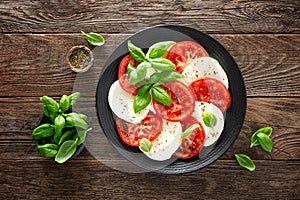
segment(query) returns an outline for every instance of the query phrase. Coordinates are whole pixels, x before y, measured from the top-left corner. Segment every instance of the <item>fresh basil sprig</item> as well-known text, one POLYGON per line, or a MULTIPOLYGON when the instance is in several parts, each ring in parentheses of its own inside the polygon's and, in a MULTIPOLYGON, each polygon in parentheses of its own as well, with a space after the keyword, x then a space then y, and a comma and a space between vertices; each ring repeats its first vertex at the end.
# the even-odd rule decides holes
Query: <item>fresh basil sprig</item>
POLYGON ((84 142, 86 138, 87 132, 92 129, 88 129, 87 116, 83 114, 71 112, 72 113, 64 113, 68 110, 74 105, 80 96, 79 91, 68 96, 63 94, 58 104, 54 99, 50 97, 46 96, 41 97, 41 101, 45 103, 45 104, 42 108, 43 113, 49 118, 52 123, 48 123, 42 124, 34 129, 32 133, 32 138, 39 141, 39 145, 37 147, 37 151, 44 156, 54 158, 55 156, 55 161, 59 163, 63 163, 72 157, 76 151, 78 146, 84 142))
POLYGON ((82 34, 86 36, 87 41, 92 45, 97 46, 102 46, 105 42, 105 41, 104 37, 100 34, 91 32, 87 34, 85 32, 81 31, 82 34))
POLYGON ((146 57, 151 59, 158 58, 165 56, 165 55, 170 47, 174 45, 177 42, 169 41, 165 41, 163 42, 159 42, 151 46, 148 51, 146 55, 146 57))
POLYGON ((264 127, 257 130, 257 131, 252 134, 251 139, 251 143, 250 148, 254 147, 252 146, 256 146, 260 145, 260 143, 258 139, 258 135, 259 133, 263 133, 267 136, 270 137, 272 133, 272 128, 270 127, 264 127))
POLYGON ((249 170, 250 171, 254 171, 255 169, 256 168, 254 163, 250 157, 244 154, 235 154, 236 159, 240 166, 241 166, 249 170))
POLYGON ((209 112, 203 112, 202 114, 202 118, 205 125, 211 128, 214 128, 212 127, 216 126, 217 122, 217 118, 216 117, 213 113, 209 112))
POLYGON ((146 138, 142 138, 140 141, 139 149, 144 152, 150 152, 153 145, 153 143, 146 138))

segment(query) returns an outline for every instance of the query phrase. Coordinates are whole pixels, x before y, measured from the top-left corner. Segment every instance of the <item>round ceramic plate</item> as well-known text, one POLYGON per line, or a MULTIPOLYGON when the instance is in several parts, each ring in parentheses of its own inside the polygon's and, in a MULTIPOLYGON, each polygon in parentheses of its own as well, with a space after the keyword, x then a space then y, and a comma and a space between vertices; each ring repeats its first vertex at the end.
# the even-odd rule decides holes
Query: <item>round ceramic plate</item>
POLYGON ((244 120, 246 109, 246 94, 244 82, 240 71, 232 56, 228 52, 221 44, 211 37, 197 30, 191 28, 180 26, 158 26, 146 29, 139 32, 130 37, 119 45, 110 56, 106 62, 98 83, 96 100, 97 112, 99 121, 106 136, 110 142, 117 150, 125 158, 136 165, 146 170, 167 174, 176 174, 189 172, 198 170, 210 164, 218 159, 222 154, 226 152, 233 143, 239 134, 244 120), (212 146, 204 148, 197 157, 187 160, 176 159, 164 161, 155 161, 150 159, 140 152, 137 147, 131 147, 122 142, 117 131, 113 114, 108 103, 108 92, 111 85, 117 78, 119 64, 122 58, 129 53, 127 47, 127 40, 131 40, 135 45, 145 50, 147 50, 152 44, 163 41, 192 41, 197 42, 206 49, 210 57, 217 59, 227 74, 229 81, 229 89, 232 99, 232 104, 226 113, 224 130, 216 143, 212 146))

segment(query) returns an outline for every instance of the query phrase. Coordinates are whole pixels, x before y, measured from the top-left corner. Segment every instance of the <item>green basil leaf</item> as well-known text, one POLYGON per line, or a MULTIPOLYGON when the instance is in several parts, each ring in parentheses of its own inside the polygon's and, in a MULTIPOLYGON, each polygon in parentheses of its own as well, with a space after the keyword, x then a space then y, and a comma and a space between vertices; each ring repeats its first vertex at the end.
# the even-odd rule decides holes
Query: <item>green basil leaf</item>
POLYGON ((150 141, 146 138, 142 138, 140 141, 139 149, 144 152, 150 152, 153 145, 151 141, 150 141))
POLYGON ((169 71, 174 70, 176 69, 176 65, 171 61, 165 58, 154 58, 156 59, 152 59, 150 60, 151 66, 151 67, 157 70, 164 71, 169 71))
POLYGON ((213 128, 215 125, 216 127, 217 122, 217 118, 216 117, 213 113, 209 112, 203 112, 202 115, 203 120, 205 125, 208 127, 213 128))
POLYGON ((81 32, 82 34, 86 36, 87 41, 92 45, 97 46, 102 46, 105 42, 105 41, 104 37, 100 34, 95 33, 91 32, 87 34, 82 31, 81 32))
POLYGON ((261 132, 267 135, 267 136, 271 136, 272 132, 272 128, 270 127, 264 127, 259 129, 254 133, 252 134, 251 139, 251 143, 250 148, 254 146, 258 146, 259 144, 257 137, 257 134, 261 132))
POLYGON ((130 75, 130 84, 134 85, 135 84, 136 84, 144 80, 146 76, 147 72, 147 67, 148 67, 151 65, 147 62, 143 62, 141 63, 137 66, 138 67, 134 69, 130 72, 129 77, 130 75))
POLYGON ((153 84, 148 84, 150 83, 143 85, 138 91, 138 95, 142 95, 141 96, 145 94, 145 93, 149 91, 149 90, 152 85, 153 84))
POLYGON ((268 152, 271 152, 273 147, 273 143, 269 136, 264 133, 261 132, 257 134, 257 138, 259 143, 264 150, 268 152))
POLYGON ((143 53, 142 49, 139 48, 133 44, 132 43, 129 39, 128 42, 128 49, 131 55, 136 61, 141 63, 141 62, 145 61, 146 58, 144 52, 143 53))
POLYGON ((85 120, 81 119, 82 118, 71 117, 67 116, 69 117, 66 117, 66 121, 65 126, 67 128, 76 127, 74 126, 79 127, 85 129, 89 128, 88 127, 88 125, 85 120))
POLYGON ((139 95, 139 94, 134 97, 134 104, 133 102, 134 112, 136 113, 140 112, 142 110, 148 106, 146 105, 149 105, 151 101, 151 96, 149 92, 150 91, 148 91, 143 94, 144 95, 139 95))
POLYGON ((76 92, 74 93, 70 95, 69 94, 70 106, 72 106, 76 103, 78 99, 81 95, 79 92, 76 92))
POLYGON ((244 154, 235 154, 236 159, 239 165, 251 171, 254 171, 255 169, 255 165, 254 163, 250 157, 244 154))
POLYGON ((67 140, 69 141, 65 141, 60 147, 58 151, 58 152, 55 157, 55 161, 59 163, 63 163, 72 157, 76 151, 77 147, 77 139, 76 141, 72 140, 67 140))
POLYGON ((38 145, 36 148, 38 152, 42 155, 46 157, 51 158, 55 157, 58 151, 59 147, 58 145, 54 144, 46 144, 42 145, 38 145))
POLYGON ((86 139, 87 133, 91 130, 93 129, 91 128, 90 128, 86 130, 79 131, 74 135, 73 140, 76 140, 77 138, 77 146, 81 145, 86 139))
POLYGON ((45 104, 42 108, 42 110, 46 117, 47 116, 51 121, 52 122, 54 123, 55 118, 58 116, 58 113, 55 112, 55 113, 48 111, 48 110, 47 108, 45 104))
POLYGON ((55 143, 58 144, 60 139, 62 135, 62 130, 65 126, 65 118, 63 116, 59 115, 55 118, 54 125, 54 127, 55 131, 54 138, 53 137, 55 143))
POLYGON ((61 111, 62 112, 63 112, 67 111, 70 107, 70 100, 68 96, 67 95, 63 95, 60 100, 59 107, 61 111))
POLYGON ((129 75, 131 71, 136 69, 130 62, 127 67, 127 71, 129 75))
POLYGON ((55 113, 59 111, 59 105, 53 98, 46 96, 44 96, 40 98, 41 101, 45 103, 46 106, 48 111, 55 113))
POLYGON ((87 116, 83 114, 73 112, 63 115, 66 117, 77 118, 85 120, 87 119, 87 116))
POLYGON ((68 130, 70 131, 65 131, 67 132, 63 133, 58 143, 58 145, 60 145, 64 142, 68 140, 71 140, 77 132, 76 130, 68 130))
POLYGON ((196 128, 199 128, 201 131, 202 129, 199 124, 194 124, 192 125, 185 130, 181 135, 181 138, 184 138, 191 134, 196 128))
POLYGON ((32 133, 33 140, 39 140, 44 139, 50 137, 54 134, 54 130, 53 125, 46 123, 47 124, 43 124, 34 129, 34 131, 32 133))
POLYGON ((170 95, 160 86, 153 86, 151 89, 151 94, 154 99, 160 103, 164 104, 165 105, 170 106, 172 101, 170 95))
POLYGON ((166 83, 174 81, 180 79, 184 78, 184 75, 178 73, 173 71, 166 73, 162 73, 165 75, 160 79, 159 83, 165 84, 166 83))
POLYGON ((165 41, 163 42, 159 42, 151 46, 148 51, 146 57, 152 59, 161 57, 165 55, 170 47, 174 45, 177 42, 169 41, 165 41))

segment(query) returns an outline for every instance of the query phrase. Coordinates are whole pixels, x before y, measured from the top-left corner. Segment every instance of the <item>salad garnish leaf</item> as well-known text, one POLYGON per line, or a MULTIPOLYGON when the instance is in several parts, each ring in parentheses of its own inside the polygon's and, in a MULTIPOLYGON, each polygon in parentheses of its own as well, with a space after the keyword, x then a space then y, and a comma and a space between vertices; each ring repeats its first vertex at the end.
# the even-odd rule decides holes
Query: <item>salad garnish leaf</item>
POLYGON ((152 59, 150 60, 151 66, 151 67, 157 70, 164 71, 168 71, 175 70, 176 68, 175 64, 171 61, 165 58, 154 58, 156 59, 152 59))
POLYGON ((139 48, 132 43, 131 40, 128 40, 128 49, 131 55, 136 61, 141 63, 142 62, 146 60, 145 54, 144 53, 141 48, 139 48))
POLYGON ((273 147, 273 143, 269 136, 266 134, 262 132, 260 132, 257 134, 257 138, 259 143, 264 150, 268 152, 271 152, 273 147))
POLYGON ((77 145, 77 138, 74 142, 74 140, 69 140, 64 142, 60 147, 58 151, 58 152, 55 157, 55 161, 59 163, 63 163, 64 162, 73 156, 73 155, 76 151, 77 145))
POLYGON ((170 106, 172 101, 170 95, 160 86, 153 86, 151 89, 151 94, 154 99, 158 102, 163 104, 167 106, 170 106))
POLYGON ((190 134, 197 128, 200 130, 202 129, 199 124, 194 124, 192 125, 185 130, 181 135, 181 138, 185 138, 186 137, 190 134))
POLYGON ((163 42, 159 42, 151 46, 148 51, 146 55, 146 57, 151 59, 163 57, 167 52, 170 47, 172 46, 177 42, 171 41, 165 41, 163 42))
POLYGON ((88 33, 88 34, 82 31, 81 32, 82 34, 86 36, 87 41, 92 45, 97 46, 102 46, 105 42, 105 41, 104 37, 100 34, 92 32, 88 33))
POLYGON ((139 149, 142 151, 148 153, 146 152, 150 152, 153 145, 151 141, 150 141, 146 138, 142 138, 140 141, 139 149))
POLYGON ((260 145, 260 144, 257 137, 258 133, 263 133, 267 135, 267 136, 271 136, 272 132, 272 128, 270 127, 264 127, 259 129, 254 133, 252 134, 251 139, 251 143, 250 148, 254 147, 252 146, 256 146, 260 145))
POLYGON ((150 91, 147 91, 141 94, 137 94, 134 98, 133 109, 134 107, 134 112, 137 113, 139 112, 149 105, 151 101, 151 96, 149 92, 150 91))
POLYGON ((150 64, 146 62, 144 62, 140 63, 137 67, 137 68, 132 69, 130 73, 130 84, 132 84, 133 85, 138 83, 144 80, 147 73, 147 68, 150 64))
POLYGON ((213 128, 217 123, 217 119, 215 115, 213 113, 209 112, 203 112, 202 115, 203 120, 205 125, 208 127, 213 128))
POLYGON ((135 68, 130 62, 127 67, 127 72, 130 74, 131 71, 136 69, 135 68))
POLYGON ((254 171, 255 169, 255 165, 251 158, 248 156, 244 154, 235 154, 236 159, 239 165, 249 170, 250 171, 254 171))

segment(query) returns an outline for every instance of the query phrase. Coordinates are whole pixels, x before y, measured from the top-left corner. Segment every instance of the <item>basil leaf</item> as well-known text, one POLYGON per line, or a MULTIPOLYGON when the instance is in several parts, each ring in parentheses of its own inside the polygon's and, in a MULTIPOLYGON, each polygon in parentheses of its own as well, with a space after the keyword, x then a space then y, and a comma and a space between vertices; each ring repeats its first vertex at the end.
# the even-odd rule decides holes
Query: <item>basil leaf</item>
POLYGON ((129 75, 131 71, 136 69, 135 68, 130 62, 127 67, 127 71, 129 75))
POLYGON ((44 96, 39 99, 43 102, 44 102, 46 106, 48 111, 53 112, 54 112, 54 113, 59 111, 59 105, 55 100, 50 97, 46 96, 44 96))
POLYGON ((134 97, 134 101, 133 106, 135 114, 136 113, 140 112, 142 110, 148 106, 146 105, 149 105, 151 101, 151 96, 149 92, 150 91, 146 91, 144 94, 140 95, 139 94, 134 97))
POLYGON ((208 127, 213 128, 217 123, 217 119, 215 115, 213 113, 209 112, 203 112, 202 115, 203 120, 205 125, 208 127))
POLYGON ((142 95, 141 96, 145 94, 145 93, 149 91, 149 90, 152 85, 153 84, 148 84, 150 83, 143 85, 138 91, 138 95, 142 95))
POLYGON ((70 101, 70 106, 73 106, 77 101, 77 99, 82 95, 78 92, 76 92, 68 96, 70 101))
POLYGON ((61 111, 62 112, 63 112, 67 111, 70 107, 70 100, 68 96, 67 95, 63 95, 60 100, 59 107, 61 111))
POLYGON ((63 116, 59 115, 55 118, 54 125, 55 132, 54 137, 54 139, 53 137, 55 143, 58 144, 62 134, 62 130, 65 126, 65 118, 63 116))
POLYGON ((43 145, 38 145, 36 148, 39 153, 44 156, 50 158, 55 157, 58 151, 59 147, 58 145, 54 144, 45 144, 43 145))
POLYGON ((168 49, 176 43, 177 42, 169 41, 165 41, 163 42, 159 42, 151 46, 148 51, 146 57, 151 59, 156 58, 162 57, 163 56, 167 53, 168 49))
POLYGON ((151 67, 157 70, 165 71, 169 71, 177 69, 176 68, 175 64, 171 61, 165 58, 154 58, 156 59, 152 59, 150 60, 151 66, 151 67))
POLYGON ((173 71, 167 73, 163 73, 164 75, 159 82, 160 83, 164 84, 170 82, 183 78, 184 78, 184 75, 178 73, 173 71))
POLYGON ((85 140, 87 135, 87 131, 88 133, 91 129, 92 131, 92 128, 90 128, 86 130, 79 131, 74 135, 73 139, 76 140, 77 138, 77 146, 81 145, 85 140))
POLYGON ((70 130, 66 132, 62 134, 62 135, 58 143, 58 145, 60 145, 64 142, 68 140, 72 139, 77 132, 76 130, 70 130))
POLYGON ((48 123, 44 124, 43 124, 34 129, 33 133, 32 134, 33 140, 39 140, 44 139, 50 137, 54 134, 54 130, 53 125, 52 125, 48 123))
POLYGON ((102 46, 105 42, 105 40, 101 34, 99 34, 91 32, 87 34, 82 31, 81 32, 82 34, 86 36, 87 41, 92 45, 97 46, 102 46))
POLYGON ((259 143, 264 150, 268 152, 271 152, 273 147, 273 143, 269 136, 262 132, 261 132, 257 134, 257 138, 259 143))
POLYGON ((272 128, 270 127, 266 127, 258 129, 255 133, 252 134, 251 139, 251 143, 250 148, 252 148, 254 146, 258 146, 259 144, 259 142, 257 138, 257 134, 261 132, 267 135, 267 136, 271 136, 272 132, 272 128))
POLYGON ((80 119, 86 120, 87 118, 87 116, 83 114, 72 112, 67 114, 66 114, 63 116, 68 117, 80 119))
POLYGON ((133 44, 132 43, 129 39, 128 41, 128 49, 131 55, 136 61, 141 63, 142 62, 145 60, 146 60, 146 58, 144 52, 143 53, 142 49, 139 48, 133 44))
POLYGON ((67 116, 69 117, 66 117, 66 121, 65 126, 66 128, 75 127, 75 126, 78 127, 85 129, 89 128, 88 127, 88 125, 85 120, 81 119, 82 118, 71 117, 67 116))
POLYGON ((146 76, 147 72, 147 67, 151 65, 147 62, 143 62, 141 63, 137 66, 138 67, 134 69, 130 72, 129 77, 130 75, 130 84, 132 84, 133 85, 138 83, 139 82, 144 80, 146 76))
POLYGON ((59 163, 63 163, 72 157, 75 152, 76 152, 77 144, 76 145, 77 141, 72 140, 68 140, 63 143, 59 149, 58 152, 55 157, 55 161, 59 163))
POLYGON ((201 130, 202 129, 199 124, 194 124, 192 125, 185 130, 181 135, 181 138, 185 138, 186 137, 190 134, 197 128, 199 128, 201 130))
POLYGON ((48 111, 47 107, 45 104, 42 108, 42 110, 46 117, 47 116, 53 123, 55 119, 58 115, 59 114, 55 112, 55 113, 48 111))
POLYGON ((153 145, 151 141, 150 141, 146 138, 142 138, 140 141, 139 149, 143 152, 150 152, 153 145))
POLYGON ((153 86, 151 89, 151 94, 154 99, 160 103, 164 104, 165 105, 170 106, 172 101, 170 95, 160 86, 153 86))
POLYGON ((236 159, 239 165, 251 171, 254 171, 255 169, 255 165, 254 163, 250 157, 244 154, 235 154, 236 159))

